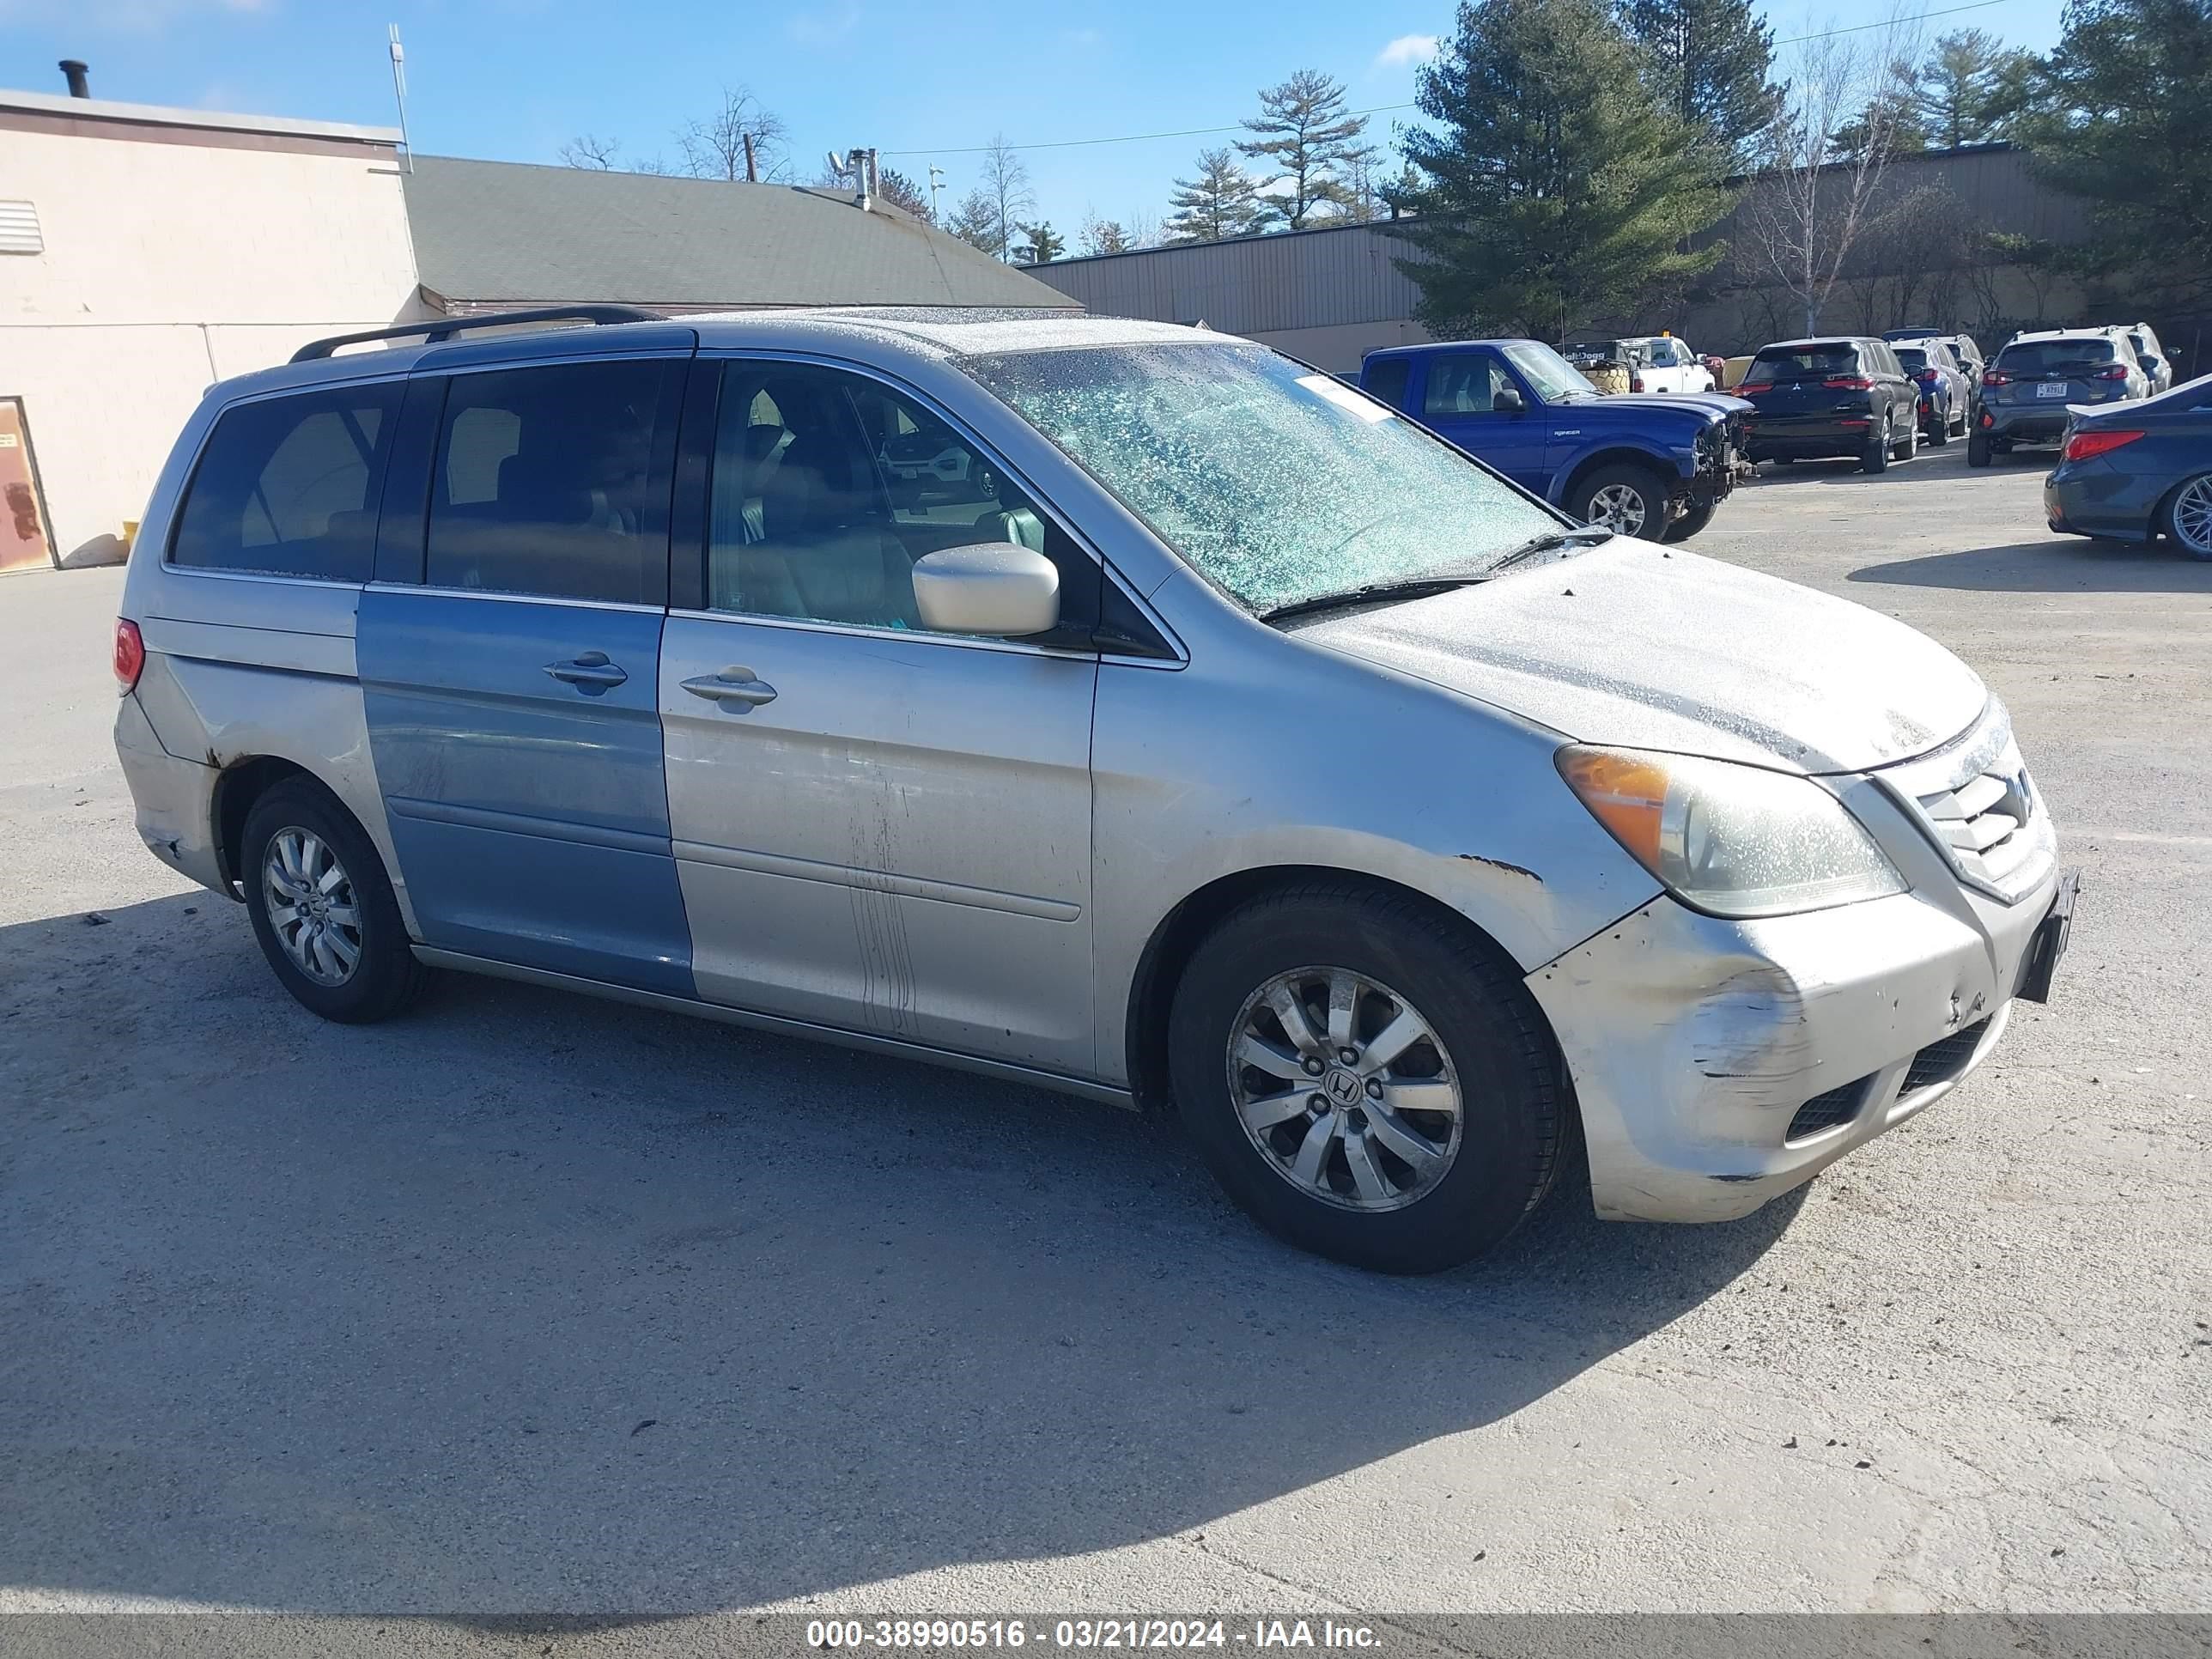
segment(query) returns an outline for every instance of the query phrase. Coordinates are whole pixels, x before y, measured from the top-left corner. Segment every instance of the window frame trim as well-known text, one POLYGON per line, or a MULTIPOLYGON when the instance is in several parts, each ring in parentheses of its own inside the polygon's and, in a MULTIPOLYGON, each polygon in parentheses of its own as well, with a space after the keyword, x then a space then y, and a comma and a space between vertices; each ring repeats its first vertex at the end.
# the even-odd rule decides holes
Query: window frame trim
MULTIPOLYGON (((684 445, 681 433, 676 469, 680 486, 696 490, 695 500, 672 507, 671 559, 678 556, 674 530, 679 523, 696 528, 697 568, 684 595, 700 599, 698 605, 677 605, 678 586, 673 562, 670 570, 668 615, 689 619, 751 623, 905 642, 921 641, 1085 661, 1105 661, 1161 669, 1180 669, 1189 663, 1189 653, 1178 635, 1060 507, 939 398, 872 364, 822 353, 793 349, 704 345, 695 354, 692 374, 706 370, 713 376, 714 398, 699 456, 706 462, 696 479, 684 477, 684 445), (944 422, 1027 496, 1030 502, 1128 599, 1171 654, 1165 657, 1104 649, 1094 641, 1089 647, 1033 645, 1019 641, 714 610, 705 605, 705 573, 712 523, 713 461, 727 366, 736 362, 779 362, 841 371, 870 380, 912 401, 944 422)), ((693 394, 686 392, 685 413, 692 411, 693 394)))
POLYGON ((410 374, 402 372, 369 376, 349 376, 258 391, 228 399, 214 411, 201 437, 183 484, 177 494, 161 547, 159 568, 164 574, 281 582, 357 591, 375 579, 381 538, 382 501, 393 455, 398 445, 410 374), (383 469, 368 494, 374 496, 379 522, 372 532, 368 574, 359 580, 272 571, 256 571, 181 564, 173 556, 185 514, 223 419, 234 410, 254 404, 297 398, 356 387, 396 384, 402 389, 392 411, 392 441, 386 448, 383 469))

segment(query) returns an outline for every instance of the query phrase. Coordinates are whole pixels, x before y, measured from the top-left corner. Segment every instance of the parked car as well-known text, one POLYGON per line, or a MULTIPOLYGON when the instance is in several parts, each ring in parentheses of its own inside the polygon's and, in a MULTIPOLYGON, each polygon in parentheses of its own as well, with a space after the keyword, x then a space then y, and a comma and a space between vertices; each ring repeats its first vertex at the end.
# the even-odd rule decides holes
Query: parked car
MULTIPOLYGON (((1578 526, 1375 400, 1249 341, 1131 319, 830 310, 668 320, 599 307, 595 327, 491 334, 485 317, 313 343, 291 365, 216 384, 189 420, 155 487, 116 626, 117 742, 143 842, 167 866, 242 902, 275 976, 308 1010, 343 1023, 398 1013, 433 967, 465 969, 943 1064, 1125 1104, 1170 1098, 1227 1189, 1265 1224, 1307 1248, 1391 1271, 1446 1267, 1498 1241, 1583 1158, 1602 1214, 1702 1221, 1745 1214, 1936 1100, 1994 1049, 2016 1000, 2047 998, 2074 891, 2002 704, 1951 653, 1889 617, 1756 573, 1578 526), (882 435, 908 422, 954 432, 1000 489, 966 513, 902 507, 880 462, 882 435), (1343 787, 1284 759, 1295 752, 1349 758, 1343 787)), ((767 1122, 805 1104, 751 1098, 733 1050, 732 1112, 767 1122)))
POLYGON ((2069 422, 2069 404, 2092 405, 2141 399, 2146 395, 2148 381, 2126 347, 2124 337, 2112 331, 2084 329, 2023 333, 2010 340, 1983 374, 1983 407, 1969 441, 1968 464, 1980 468, 2021 444, 2056 444, 2064 436, 2069 422))
POLYGON ((1577 520, 1654 540, 1682 541, 1701 531, 1734 487, 1741 401, 1724 395, 1601 396, 1552 347, 1529 340, 1492 340, 1395 348, 1369 353, 1362 363, 1361 386, 1371 396, 1409 415, 1577 520))
POLYGON ((2136 355, 2138 365, 2144 373, 2148 390, 2147 395, 2154 395, 2170 390, 2173 382, 2173 365, 2150 325, 2145 323, 2129 326, 2123 331, 2130 350, 2136 355))
POLYGON ((1970 382, 1970 410, 1978 413, 1978 385, 1985 366, 1984 353, 1972 335, 1965 333, 1946 333, 1936 328, 1918 326, 1889 330, 1882 337, 1894 345, 1932 339, 1945 341, 1954 349, 1970 382))
POLYGON ((2142 543, 2163 533, 2191 559, 2212 562, 2212 375, 2206 375, 2146 400, 2097 410, 2076 410, 2063 445, 2061 462, 2045 483, 2045 514, 2053 531, 2106 540, 2142 543))
POLYGON ((1587 370, 1616 363, 1628 369, 1628 392, 1646 394, 1711 392, 1719 384, 1707 362, 1673 336, 1662 336, 1571 343, 1562 355, 1577 369, 1587 370))
POLYGON ((1920 385, 1908 375, 1892 345, 1871 337, 1835 337, 1784 342, 1761 348, 1736 392, 1754 406, 1747 423, 1747 445, 1752 460, 1790 461, 1828 457, 1857 457, 1864 471, 1881 472, 1893 460, 1909 460, 1917 453, 1920 385))
POLYGON ((1918 386, 1918 421, 1922 434, 1933 447, 1945 446, 1953 435, 1966 436, 1971 422, 1971 384, 1953 346, 1948 340, 1931 337, 1914 343, 1896 345, 1893 349, 1904 370, 1918 386))

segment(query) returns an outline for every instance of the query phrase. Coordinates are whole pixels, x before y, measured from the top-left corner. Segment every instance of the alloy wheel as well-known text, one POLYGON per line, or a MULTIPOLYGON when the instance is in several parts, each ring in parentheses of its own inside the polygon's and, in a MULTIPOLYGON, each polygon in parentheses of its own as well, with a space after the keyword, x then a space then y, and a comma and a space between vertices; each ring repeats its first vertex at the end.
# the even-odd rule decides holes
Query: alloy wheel
POLYGON ((362 956, 361 910, 352 880, 329 843, 308 830, 288 826, 269 839, 261 873, 270 926, 292 963, 317 984, 338 987, 351 978, 362 956))
POLYGON ((1601 487, 1591 495, 1588 522, 1601 526, 1623 537, 1638 536, 1645 523, 1649 509, 1644 495, 1631 484, 1616 483, 1601 487))
POLYGON ((1403 1208, 1429 1192, 1451 1168, 1461 1147, 1463 1105, 1459 1081, 1448 1053, 1426 1019, 1397 992, 1364 975, 1340 968, 1315 966, 1276 975, 1248 998, 1231 1030, 1226 1054, 1232 1104, 1249 1139, 1277 1174, 1307 1195, 1341 1208, 1370 1212, 1403 1208))
POLYGON ((2174 500, 2171 515, 2171 528, 2175 538, 2196 558, 2212 558, 2212 473, 2197 477, 2186 484, 2174 500))

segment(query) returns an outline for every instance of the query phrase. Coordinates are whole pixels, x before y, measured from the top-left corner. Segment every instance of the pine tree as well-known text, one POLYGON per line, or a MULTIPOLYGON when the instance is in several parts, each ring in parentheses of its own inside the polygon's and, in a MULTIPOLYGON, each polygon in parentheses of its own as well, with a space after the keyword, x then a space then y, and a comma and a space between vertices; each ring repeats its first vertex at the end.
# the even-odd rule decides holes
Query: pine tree
POLYGON ((2044 176, 2086 201, 2095 229, 2093 237, 2069 253, 2089 275, 2126 275, 2159 303, 2183 309, 2212 301, 2212 198, 2204 189, 2212 165, 2212 0, 2071 0, 2064 15, 2063 33, 2046 64, 2049 100, 2023 127, 2044 176))
POLYGON ((1423 292, 1416 315, 1436 335, 1516 331, 1552 337, 1712 269, 1724 251, 1719 245, 1686 252, 1688 240, 1718 222, 1730 204, 1711 141, 1662 105, 1642 70, 1648 60, 1601 0, 1462 0, 1455 33, 1418 78, 1418 107, 1443 130, 1412 127, 1403 137, 1404 154, 1427 177, 1420 188, 1390 197, 1417 215, 1395 231, 1427 257, 1396 262, 1423 292))
POLYGON ((934 222, 934 211, 927 194, 907 175, 894 168, 882 168, 877 180, 879 192, 883 198, 926 222, 934 222))
POLYGON ((1631 35, 1650 50, 1664 102, 1684 124, 1708 132, 1735 167, 1742 167, 1749 158, 1751 141, 1771 124, 1778 111, 1784 89, 1770 79, 1773 60, 1773 32, 1754 12, 1750 0, 1623 0, 1619 15, 1631 35))
POLYGON ((2019 111, 2033 59, 2030 54, 2008 47, 1982 30, 1968 28, 1939 37, 1918 77, 1917 113, 1930 143, 1954 148, 1998 137, 2019 111))
POLYGON ((1022 238, 1013 245, 1012 257, 1015 263, 1028 265, 1045 264, 1065 255, 1066 241, 1048 222, 1018 225, 1022 238))
POLYGON ((1346 113, 1345 87, 1324 72, 1300 69, 1281 84, 1261 92, 1261 115, 1243 124, 1255 137, 1236 145, 1240 155, 1271 167, 1291 186, 1283 214, 1291 230, 1304 228, 1317 206, 1345 204, 1348 193, 1340 171, 1358 154, 1366 119, 1346 113))
POLYGON ((1202 151, 1196 177, 1176 181, 1170 204, 1176 210, 1168 224, 1169 240, 1178 242, 1207 241, 1253 234, 1270 228, 1279 210, 1258 194, 1256 185, 1227 148, 1202 151))
POLYGON ((994 257, 1004 257, 1008 246, 994 195, 980 185, 969 191, 946 221, 944 228, 953 236, 994 257))

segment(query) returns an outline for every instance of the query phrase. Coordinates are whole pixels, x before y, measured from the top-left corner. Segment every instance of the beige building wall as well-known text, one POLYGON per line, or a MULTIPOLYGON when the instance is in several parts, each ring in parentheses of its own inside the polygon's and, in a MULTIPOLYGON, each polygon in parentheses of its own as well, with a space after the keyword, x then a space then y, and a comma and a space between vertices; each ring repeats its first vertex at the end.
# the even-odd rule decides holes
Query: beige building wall
POLYGON ((185 417, 214 380, 283 362, 299 345, 320 335, 388 325, 421 315, 394 132, 0 92, 0 203, 28 201, 37 217, 40 252, 0 253, 0 394, 22 398, 40 472, 54 546, 65 561, 114 556, 125 522, 138 519, 153 482, 185 417))

